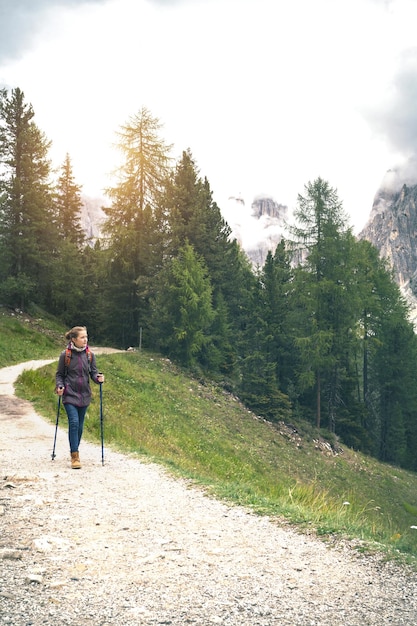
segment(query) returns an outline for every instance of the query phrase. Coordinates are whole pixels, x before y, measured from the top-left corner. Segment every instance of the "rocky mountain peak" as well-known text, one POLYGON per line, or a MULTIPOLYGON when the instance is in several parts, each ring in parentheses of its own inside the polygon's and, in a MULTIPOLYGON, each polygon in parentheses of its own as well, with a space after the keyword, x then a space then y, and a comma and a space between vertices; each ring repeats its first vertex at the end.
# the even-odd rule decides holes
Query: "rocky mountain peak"
POLYGON ((232 231, 231 238, 236 239, 254 265, 262 266, 265 262, 268 251, 274 252, 277 245, 282 239, 288 212, 288 207, 278 203, 268 195, 257 195, 248 207, 241 196, 231 196, 222 208, 222 214, 232 231))
POLYGON ((395 178, 389 171, 375 197, 369 220, 360 234, 359 238, 367 239, 378 249, 382 257, 388 258, 396 279, 400 287, 407 287, 417 270, 417 248, 416 244, 417 224, 417 185, 408 186, 404 184, 398 188, 397 184, 393 185, 395 178))
POLYGON ((416 241, 417 229, 417 184, 406 183, 396 171, 389 171, 384 178, 378 191, 375 196, 369 220, 358 237, 370 241, 378 250, 381 256, 389 261, 395 279, 412 308, 412 317, 417 319, 417 245, 416 241))
POLYGON ((103 198, 92 198, 83 195, 81 199, 82 201, 80 220, 82 228, 86 236, 87 243, 90 245, 94 245, 95 241, 100 237, 103 224, 106 217, 102 207, 105 202, 103 198))
POLYGON ((287 216, 288 210, 287 206, 277 203, 273 198, 266 196, 256 196, 253 201, 251 207, 253 216, 259 219, 264 216, 278 220, 283 225, 287 216))

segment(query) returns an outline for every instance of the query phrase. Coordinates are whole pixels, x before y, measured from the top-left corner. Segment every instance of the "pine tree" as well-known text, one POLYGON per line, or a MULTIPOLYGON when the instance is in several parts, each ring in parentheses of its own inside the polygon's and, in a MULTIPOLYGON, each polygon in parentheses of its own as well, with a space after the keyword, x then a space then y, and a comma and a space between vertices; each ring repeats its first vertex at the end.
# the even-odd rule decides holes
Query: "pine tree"
POLYGON ((268 333, 271 339, 268 343, 268 351, 271 359, 276 365, 276 377, 282 391, 287 393, 294 376, 295 361, 294 356, 294 340, 292 327, 293 321, 294 293, 294 285, 293 280, 294 274, 291 264, 291 254, 284 239, 277 246, 274 253, 268 252, 260 277, 262 288, 260 295, 260 300, 262 307, 263 317, 268 328, 268 333))
POLYGON ((207 267, 213 291, 213 307, 215 311, 210 337, 200 354, 201 365, 212 371, 219 371, 223 374, 231 375, 236 359, 232 318, 226 293, 230 290, 230 266, 227 259, 233 257, 235 252, 233 243, 229 241, 230 229, 222 217, 219 207, 213 200, 211 190, 207 179, 202 179, 190 151, 186 150, 182 155, 167 183, 165 191, 161 199, 166 219, 168 243, 166 247, 166 255, 168 259, 177 254, 178 249, 186 243, 192 245, 197 255, 203 259, 207 267))
POLYGON ((413 327, 409 319, 409 310, 386 260, 380 258, 377 250, 368 241, 358 243, 359 252, 358 291, 361 302, 360 328, 363 345, 363 398, 367 409, 366 420, 364 424, 372 442, 371 452, 382 460, 414 469, 415 465, 415 446, 417 439, 417 391, 414 382, 414 373, 417 367, 417 338, 413 327))
POLYGON ((378 445, 377 455, 380 460, 403 466, 412 458, 414 466, 415 449, 411 450, 407 444, 416 442, 416 420, 417 398, 414 381, 414 374, 416 367, 416 339, 414 331, 404 315, 403 305, 398 302, 393 311, 386 311, 379 334, 379 345, 372 362, 372 377, 370 382, 371 386, 376 388, 378 400, 378 410, 377 429, 372 432, 378 445))
POLYGON ((9 94, 4 88, 0 93, 0 156, 1 160, 0 183, 0 241, 2 295, 9 304, 23 308, 31 297, 39 303, 47 300, 49 264, 54 241, 57 234, 53 217, 51 186, 49 179, 50 173, 50 162, 47 157, 50 143, 34 122, 34 112, 32 106, 26 103, 23 92, 17 88, 9 94))
POLYGON ((291 412, 291 407, 289 399, 279 388, 277 374, 276 353, 274 349, 271 350, 271 345, 274 341, 273 330, 265 313, 265 297, 264 288, 260 279, 254 286, 252 294, 252 301, 251 312, 245 332, 246 340, 245 344, 246 350, 241 365, 241 378, 239 386, 239 395, 249 408, 261 416, 273 421, 289 419, 291 412))
POLYGON ((251 319, 255 315, 253 294, 256 288, 257 280, 249 260, 235 239, 227 249, 224 258, 223 265, 225 274, 221 284, 222 295, 227 305, 231 346, 233 345, 235 377, 238 381, 242 379, 241 365, 250 353, 252 344, 251 327, 251 319))
POLYGON ((182 157, 178 163, 167 184, 162 200, 166 213, 170 243, 169 253, 175 256, 179 248, 187 241, 194 247, 195 251, 205 259, 211 275, 217 283, 216 277, 220 274, 219 266, 223 267, 225 249, 230 245, 229 239, 230 229, 222 217, 219 207, 213 200, 210 186, 207 180, 201 178, 195 162, 190 151, 189 150, 182 152, 182 157))
POLYGON ((187 366, 193 365, 208 340, 208 334, 214 315, 212 304, 212 289, 204 261, 196 255, 192 246, 187 243, 179 251, 178 255, 169 262, 160 276, 158 294, 154 301, 153 312, 161 340, 160 347, 172 358, 187 366))
POLYGON ((82 201, 81 196, 81 186, 76 183, 73 173, 71 161, 68 152, 62 165, 60 175, 57 182, 55 193, 55 210, 57 223, 60 234, 65 240, 75 244, 78 248, 82 248, 86 238, 82 227, 81 220, 82 201))

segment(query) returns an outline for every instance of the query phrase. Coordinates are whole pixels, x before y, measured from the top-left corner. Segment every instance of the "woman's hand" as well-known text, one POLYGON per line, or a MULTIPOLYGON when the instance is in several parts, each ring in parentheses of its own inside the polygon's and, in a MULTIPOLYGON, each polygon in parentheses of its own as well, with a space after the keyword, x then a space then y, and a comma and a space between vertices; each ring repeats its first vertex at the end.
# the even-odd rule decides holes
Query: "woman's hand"
POLYGON ((102 373, 98 373, 97 378, 97 382, 99 383, 103 383, 104 381, 104 374, 102 373))
POLYGON ((64 387, 62 386, 58 386, 60 387, 57 387, 56 391, 59 396, 62 396, 64 392, 64 387))

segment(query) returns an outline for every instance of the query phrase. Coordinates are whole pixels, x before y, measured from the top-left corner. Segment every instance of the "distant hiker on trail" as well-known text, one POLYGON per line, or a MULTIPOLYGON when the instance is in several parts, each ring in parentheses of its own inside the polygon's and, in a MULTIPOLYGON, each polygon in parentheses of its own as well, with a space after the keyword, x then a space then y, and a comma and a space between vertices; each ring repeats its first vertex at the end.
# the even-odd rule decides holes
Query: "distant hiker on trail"
POLYGON ((65 338, 69 342, 67 348, 60 354, 56 376, 56 391, 62 399, 68 418, 68 431, 71 459, 71 468, 76 469, 81 468, 79 453, 79 446, 82 436, 86 411, 91 401, 90 377, 96 384, 104 383, 104 375, 97 370, 95 356, 88 347, 88 338, 86 326, 75 326, 65 334, 65 338))

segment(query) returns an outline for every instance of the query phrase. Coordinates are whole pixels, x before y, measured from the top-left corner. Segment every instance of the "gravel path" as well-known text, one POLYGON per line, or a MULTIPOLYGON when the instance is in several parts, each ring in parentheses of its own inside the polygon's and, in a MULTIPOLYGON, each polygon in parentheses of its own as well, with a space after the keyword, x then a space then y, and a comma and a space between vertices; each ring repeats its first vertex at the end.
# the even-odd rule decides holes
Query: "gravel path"
POLYGON ((171 476, 161 468, 105 448, 105 464, 101 464, 101 447, 83 442, 80 449, 82 470, 70 470, 66 429, 59 429, 55 461, 51 460, 54 428, 35 413, 30 404, 13 397, 13 382, 22 369, 44 365, 46 360, 0 369, 0 625, 25 626, 129 626, 167 624, 175 625, 278 626, 352 626, 417 625, 417 575, 356 551, 343 542, 330 546, 311 536, 299 534, 274 521, 208 498, 201 490, 171 476))

